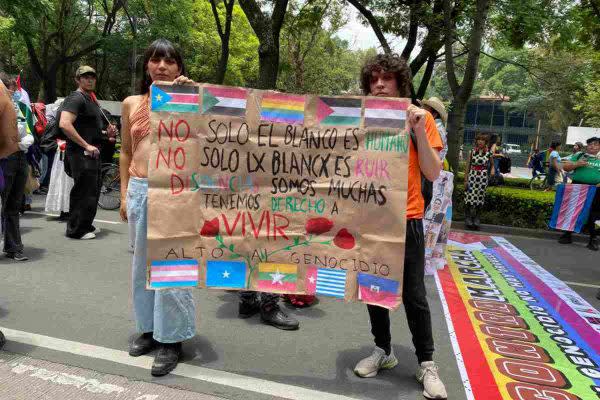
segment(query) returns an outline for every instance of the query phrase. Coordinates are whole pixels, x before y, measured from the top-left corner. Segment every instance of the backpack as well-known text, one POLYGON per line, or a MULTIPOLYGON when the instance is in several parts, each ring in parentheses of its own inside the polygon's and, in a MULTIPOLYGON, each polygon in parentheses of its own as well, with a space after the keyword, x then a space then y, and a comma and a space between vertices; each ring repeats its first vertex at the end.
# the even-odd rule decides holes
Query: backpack
POLYGON ((45 130, 47 124, 46 111, 46 105, 43 103, 32 103, 31 106, 32 112, 36 118, 36 122, 34 126, 34 132, 36 137, 41 137, 45 130))
POLYGON ((56 141, 57 139, 66 140, 66 136, 59 127, 60 115, 62 108, 62 104, 56 108, 54 114, 49 113, 44 131, 40 139, 39 145, 42 151, 46 154, 48 154, 56 152, 58 146, 56 141))

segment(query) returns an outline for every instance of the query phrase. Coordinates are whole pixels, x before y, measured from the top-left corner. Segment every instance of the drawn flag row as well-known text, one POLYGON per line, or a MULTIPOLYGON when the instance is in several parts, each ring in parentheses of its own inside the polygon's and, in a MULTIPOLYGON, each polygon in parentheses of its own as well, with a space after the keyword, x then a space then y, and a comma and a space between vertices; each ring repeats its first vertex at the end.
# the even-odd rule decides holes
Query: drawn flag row
MULTIPOLYGON (((192 287, 198 287, 200 270, 198 261, 194 259, 169 260, 151 261, 149 283, 149 289, 158 289, 192 287)), ((294 264, 270 263, 258 263, 255 290, 277 293, 298 293, 300 288, 298 280, 298 266, 294 264)), ((206 264, 205 286, 209 288, 230 289, 249 289, 249 271, 244 261, 229 261, 209 260, 206 264)), ((399 302, 398 290, 401 284, 397 281, 382 277, 359 272, 357 276, 358 284, 358 299, 366 303, 376 304, 389 308, 394 308, 399 302)), ((306 269, 304 287, 305 294, 313 294, 327 296, 342 299, 346 296, 347 271, 310 266, 306 269)))
MULTIPOLYGON (((243 88, 220 86, 196 86, 174 85, 170 86, 160 85, 153 85, 151 89, 151 111, 157 111, 191 113, 197 113, 242 118, 246 116, 248 90, 243 88), (202 109, 200 109, 199 101, 202 96, 202 109)), ((338 126, 359 127, 364 116, 364 128, 381 128, 404 129, 408 103, 390 99, 372 98, 363 99, 348 97, 316 97, 316 120, 320 126, 338 126)), ((273 92, 265 92, 261 99, 260 110, 260 121, 293 125, 303 125, 305 121, 307 100, 306 96, 273 92)))

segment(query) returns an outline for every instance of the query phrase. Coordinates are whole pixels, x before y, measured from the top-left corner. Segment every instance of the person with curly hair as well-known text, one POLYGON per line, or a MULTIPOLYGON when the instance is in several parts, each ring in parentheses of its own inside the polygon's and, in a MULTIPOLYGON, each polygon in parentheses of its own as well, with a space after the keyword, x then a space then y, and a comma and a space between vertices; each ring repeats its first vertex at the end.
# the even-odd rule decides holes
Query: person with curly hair
MULTIPOLYGON (((407 131, 413 133, 409 153, 405 251, 402 299, 418 362, 416 378, 424 387, 423 395, 428 398, 439 399, 447 397, 445 386, 439 376, 437 367, 433 360, 434 347, 430 311, 426 295, 424 280, 425 256, 423 222, 425 200, 422 194, 422 176, 430 182, 435 181, 441 172, 442 164, 439 153, 443 146, 435 121, 431 113, 412 104, 406 111, 407 131)), ((411 71, 405 60, 397 55, 387 55, 381 54, 367 60, 361 71, 361 85, 364 94, 368 96, 412 98, 413 89, 411 71)), ((354 371, 358 376, 366 378, 376 376, 379 370, 392 368, 398 364, 391 345, 391 335, 389 310, 375 305, 367 305, 375 347, 371 355, 363 359, 356 364, 354 371)))

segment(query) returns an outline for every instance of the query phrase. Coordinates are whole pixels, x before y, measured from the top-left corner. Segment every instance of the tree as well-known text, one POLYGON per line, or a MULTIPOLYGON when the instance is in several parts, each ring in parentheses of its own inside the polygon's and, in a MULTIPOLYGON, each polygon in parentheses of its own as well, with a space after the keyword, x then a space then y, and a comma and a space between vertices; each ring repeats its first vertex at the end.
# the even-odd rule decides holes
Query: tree
POLYGON ((262 10, 259 4, 256 0, 240 0, 239 2, 260 43, 258 50, 259 60, 259 75, 257 87, 261 89, 272 89, 276 87, 279 65, 280 39, 280 34, 288 4, 288 0, 274 0, 273 10, 270 16, 262 10))
MULTIPOLYGON (((485 27, 490 5, 490 0, 476 0, 472 18, 472 26, 470 30, 466 45, 463 45, 468 52, 467 60, 462 78, 462 82, 458 82, 453 45, 455 41, 459 39, 456 25, 452 19, 452 0, 444 0, 445 38, 445 64, 448 82, 452 96, 447 128, 449 148, 447 158, 453 170, 458 170, 458 156, 459 148, 464 139, 464 123, 466 112, 466 106, 472 91, 478 71, 478 65, 485 27)), ((459 5, 455 3, 455 8, 459 5)))
POLYGON ((225 19, 224 28, 222 25, 218 10, 217 9, 216 0, 210 0, 211 6, 217 29, 221 42, 221 51, 217 68, 216 77, 216 83, 222 84, 224 82, 229 55, 229 43, 231 32, 232 17, 235 0, 223 0, 222 3, 225 9, 225 19))

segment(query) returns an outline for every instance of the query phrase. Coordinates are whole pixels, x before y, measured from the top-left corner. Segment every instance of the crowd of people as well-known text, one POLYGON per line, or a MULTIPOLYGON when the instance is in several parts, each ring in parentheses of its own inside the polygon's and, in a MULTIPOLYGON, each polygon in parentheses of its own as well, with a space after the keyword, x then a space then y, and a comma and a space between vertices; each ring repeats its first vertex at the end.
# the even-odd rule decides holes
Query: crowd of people
MULTIPOLYGON (((125 99, 122 106, 120 169, 121 195, 120 217, 128 223, 133 254, 132 267, 134 313, 138 335, 130 344, 129 355, 136 357, 157 349, 151 371, 154 376, 164 376, 176 367, 181 355, 182 342, 196 335, 194 300, 190 289, 146 290, 147 238, 148 164, 150 153, 150 87, 154 81, 172 81, 177 85, 191 84, 181 54, 169 41, 160 38, 147 48, 143 62, 144 75, 139 94, 125 99)), ((438 179, 447 150, 445 126, 447 114, 442 102, 435 98, 420 102, 414 99, 411 72, 405 60, 395 55, 378 55, 368 59, 361 71, 360 81, 364 96, 413 98, 413 104, 406 110, 406 122, 411 135, 408 168, 407 219, 402 299, 418 362, 416 376, 428 398, 446 398, 446 390, 433 360, 434 348, 431 319, 424 281, 425 257, 423 219, 429 200, 426 188, 438 179)), ((61 212, 61 218, 67 221, 66 237, 79 240, 92 240, 100 230, 92 224, 96 214, 101 182, 100 168, 102 147, 113 142, 119 128, 106 117, 95 96, 96 71, 88 66, 80 66, 75 73, 77 88, 60 103, 48 108, 48 122, 40 144, 47 147, 48 182, 46 210, 61 212)), ((3 75, 0 90, 0 155, 4 181, 2 193, 2 223, 6 256, 15 260, 26 260, 19 230, 19 214, 31 165, 26 154, 34 139, 14 94, 17 90, 13 78, 3 75)), ((499 173, 502 154, 495 139, 479 133, 468 156, 464 178, 466 214, 466 227, 479 230, 481 209, 484 205, 486 188, 492 177, 499 173)), ((389 310, 369 304, 367 308, 375 346, 372 353, 354 366, 354 373, 363 378, 375 377, 380 370, 393 368, 398 362, 393 352, 389 310)), ((597 164, 600 138, 588 139, 587 147, 561 162, 557 143, 551 146, 549 164, 553 168, 570 172, 573 183, 600 184, 600 169, 597 164)), ((286 330, 299 329, 299 322, 280 308, 278 295, 270 293, 241 292, 238 314, 243 319, 259 314, 264 323, 286 330)), ((298 306, 313 305, 314 297, 288 296, 289 301, 298 306)), ((598 250, 594 234, 590 233, 590 249, 598 250)), ((570 235, 561 237, 561 243, 570 242, 570 235)), ((599 195, 594 202, 597 217, 599 195)))

